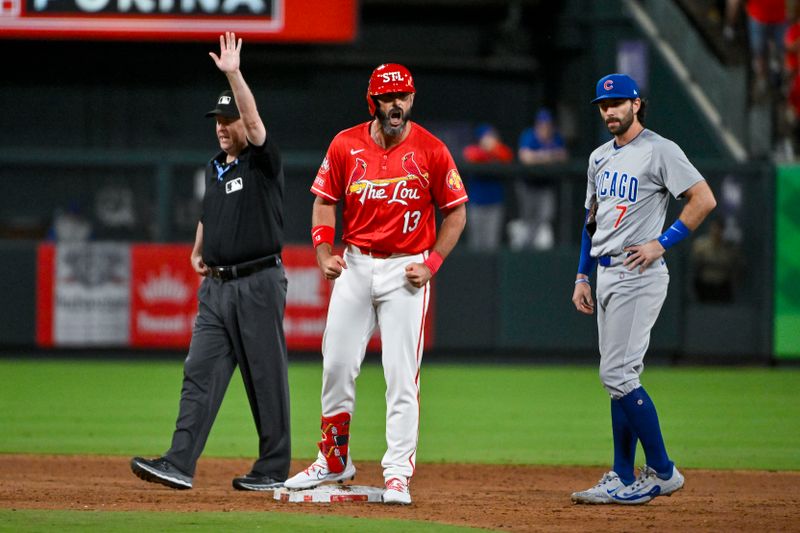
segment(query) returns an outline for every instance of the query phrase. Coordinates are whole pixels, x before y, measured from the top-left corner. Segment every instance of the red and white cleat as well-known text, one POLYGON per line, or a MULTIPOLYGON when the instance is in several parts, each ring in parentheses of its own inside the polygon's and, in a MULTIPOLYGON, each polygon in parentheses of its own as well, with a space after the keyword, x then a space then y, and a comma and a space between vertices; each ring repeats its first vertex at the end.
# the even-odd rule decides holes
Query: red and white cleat
POLYGON ((407 479, 402 477, 391 477, 385 481, 385 489, 382 496, 382 502, 385 504, 394 504, 407 505, 411 504, 411 497, 407 479))
POLYGON ((288 489, 307 489, 316 487, 320 484, 334 482, 341 482, 354 479, 356 471, 349 454, 345 468, 342 472, 338 473, 330 472, 327 461, 324 456, 320 453, 316 461, 307 468, 294 476, 286 480, 284 487, 288 489))

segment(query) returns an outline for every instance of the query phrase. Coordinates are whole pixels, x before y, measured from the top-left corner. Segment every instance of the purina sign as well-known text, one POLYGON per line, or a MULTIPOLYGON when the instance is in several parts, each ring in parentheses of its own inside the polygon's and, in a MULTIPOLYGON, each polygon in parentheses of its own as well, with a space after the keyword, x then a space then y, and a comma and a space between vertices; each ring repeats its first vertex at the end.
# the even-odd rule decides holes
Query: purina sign
POLYGON ((148 14, 197 15, 205 16, 212 15, 228 15, 233 14, 274 19, 276 12, 277 2, 266 0, 26 0, 27 13, 52 14, 89 14, 93 13, 114 14, 148 14))
POLYGON ((39 38, 43 37, 151 40, 204 40, 217 38, 223 31, 234 31, 249 41, 328 42, 346 42, 355 39, 357 0, 0 0, 0 38, 39 38))

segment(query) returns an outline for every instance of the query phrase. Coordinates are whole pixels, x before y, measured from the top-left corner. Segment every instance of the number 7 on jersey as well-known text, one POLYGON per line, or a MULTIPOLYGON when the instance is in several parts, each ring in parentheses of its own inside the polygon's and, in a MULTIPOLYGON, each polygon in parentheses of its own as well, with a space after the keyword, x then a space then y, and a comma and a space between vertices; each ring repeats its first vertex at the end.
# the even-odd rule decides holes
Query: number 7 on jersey
POLYGON ((627 210, 627 206, 623 205, 618 205, 614 207, 621 212, 620 213, 614 225, 614 229, 616 229, 619 225, 627 210))

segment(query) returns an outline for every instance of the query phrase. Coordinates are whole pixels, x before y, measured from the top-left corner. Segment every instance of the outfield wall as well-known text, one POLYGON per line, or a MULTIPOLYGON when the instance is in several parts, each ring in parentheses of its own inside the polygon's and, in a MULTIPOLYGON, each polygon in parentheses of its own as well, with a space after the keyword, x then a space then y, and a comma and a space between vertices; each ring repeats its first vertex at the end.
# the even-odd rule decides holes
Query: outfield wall
MULTIPOLYGON (((531 357, 596 353, 596 331, 594 320, 577 313, 570 302, 578 253, 578 241, 585 179, 580 162, 550 169, 480 168, 508 184, 509 193, 515 180, 548 183, 557 188, 559 201, 554 248, 543 251, 511 251, 505 242, 501 250, 491 253, 470 252, 464 238, 436 279, 431 349, 456 354, 485 353, 487 358, 514 352, 531 357)), ((693 288, 694 267, 689 242, 669 251, 667 258, 671 274, 670 293, 652 338, 651 351, 686 360, 715 358, 723 361, 768 360, 772 357, 773 325, 774 220, 773 216, 775 171, 769 164, 738 165, 698 161, 698 166, 714 188, 719 204, 715 214, 725 224, 725 232, 742 260, 730 303, 701 302, 693 288)), ((42 186, 36 188, 36 204, 18 203, 46 212, 63 200, 64 191, 83 199, 93 210, 92 219, 99 234, 95 242, 154 242, 159 238, 144 240, 140 236, 179 236, 170 241, 187 245, 196 220, 191 218, 196 197, 184 171, 122 181, 115 172, 98 167, 98 173, 114 174, 113 184, 130 186, 130 195, 148 208, 137 212, 137 205, 128 206, 139 222, 130 228, 123 226, 114 240, 113 228, 102 228, 98 214, 117 221, 126 217, 118 212, 103 213, 114 205, 107 197, 109 188, 90 179, 93 170, 84 171, 81 180, 71 181, 70 165, 87 165, 76 160, 58 165, 42 162, 30 172, 42 186)), ((6 239, 0 241, 0 347, 36 347, 37 250, 42 240, 6 239)), ((287 231, 289 242, 306 248, 311 199, 306 178, 315 168, 300 157, 287 156, 287 231)), ((508 219, 516 215, 515 196, 508 194, 508 219)), ((148 174, 147 161, 134 160, 138 170, 128 172, 148 174)), ((682 204, 672 200, 668 219, 676 217, 682 204)), ((186 156, 175 159, 175 169, 188 168, 186 156)), ((6 209, 14 209, 13 194, 5 195, 6 209)), ((461 172, 466 176, 478 168, 464 165, 461 172)), ((791 340, 782 344, 784 355, 792 350, 791 340)), ((707 232, 707 223, 695 234, 695 240, 707 232)), ((126 194, 118 192, 112 198, 124 199, 126 194)), ((785 253, 797 255, 790 247, 785 253)))
POLYGON ((798 213, 798 201, 800 201, 800 166, 784 166, 778 170, 777 177, 775 218, 776 222, 775 283, 775 330, 774 347, 775 357, 783 359, 800 359, 800 286, 797 281, 800 274, 800 213, 798 213))

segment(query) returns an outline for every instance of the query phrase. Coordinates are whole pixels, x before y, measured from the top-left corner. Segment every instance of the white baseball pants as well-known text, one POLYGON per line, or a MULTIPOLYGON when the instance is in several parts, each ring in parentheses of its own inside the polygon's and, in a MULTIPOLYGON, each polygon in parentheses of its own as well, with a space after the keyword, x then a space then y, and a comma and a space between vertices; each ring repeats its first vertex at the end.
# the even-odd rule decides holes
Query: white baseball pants
POLYGON ((405 278, 405 267, 410 263, 424 261, 425 254, 394 256, 382 259, 362 254, 356 247, 348 246, 344 256, 347 267, 335 282, 329 307, 322 348, 323 356, 322 415, 327 417, 343 412, 353 414, 355 407, 355 382, 365 355, 366 346, 376 326, 380 328, 382 345, 382 361, 386 386, 386 434, 387 450, 382 460, 385 478, 400 476, 410 478, 414 473, 419 421, 419 379, 424 337, 423 331, 430 295, 430 284, 418 289, 413 287, 405 278))

